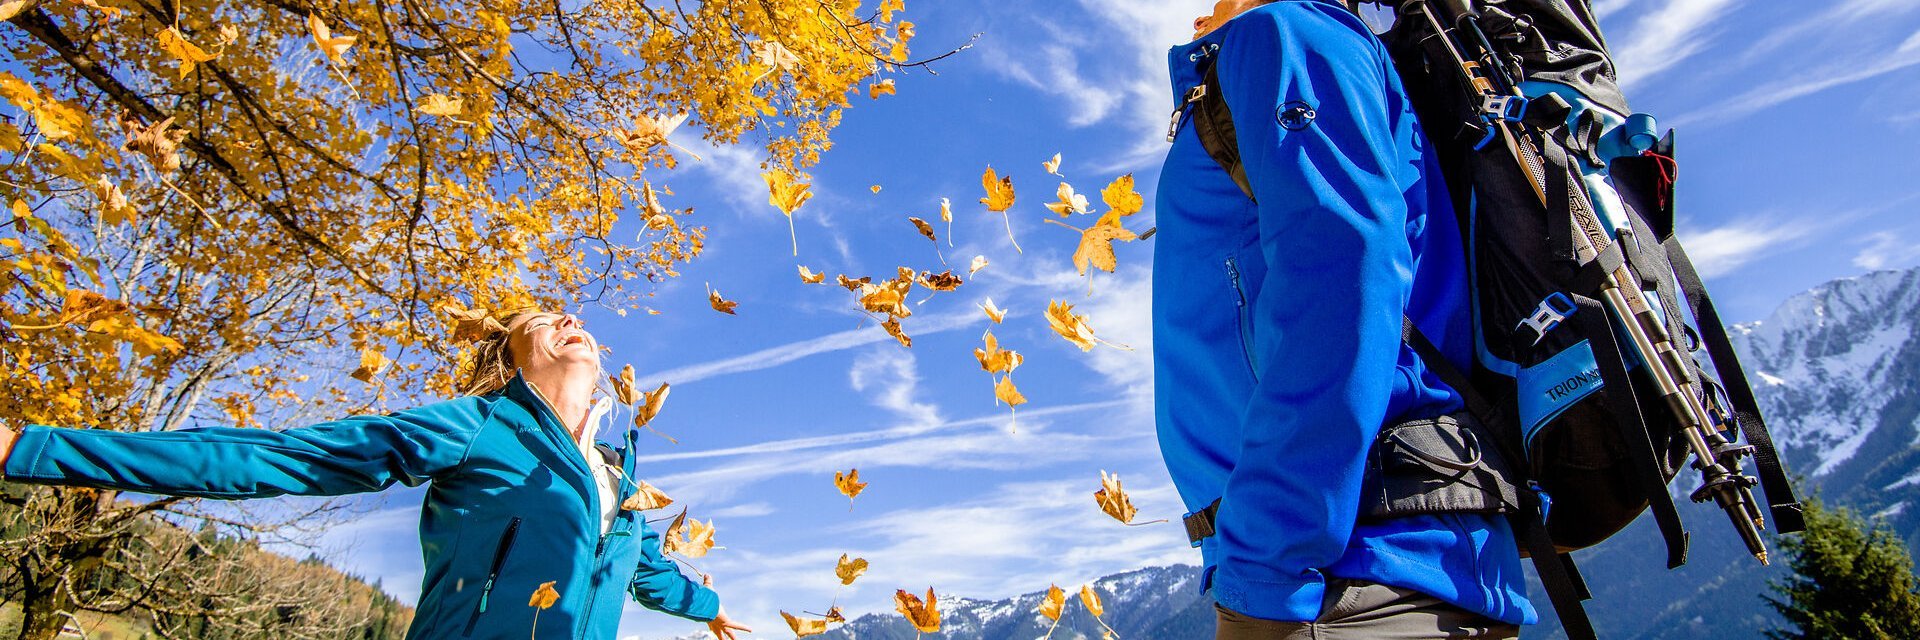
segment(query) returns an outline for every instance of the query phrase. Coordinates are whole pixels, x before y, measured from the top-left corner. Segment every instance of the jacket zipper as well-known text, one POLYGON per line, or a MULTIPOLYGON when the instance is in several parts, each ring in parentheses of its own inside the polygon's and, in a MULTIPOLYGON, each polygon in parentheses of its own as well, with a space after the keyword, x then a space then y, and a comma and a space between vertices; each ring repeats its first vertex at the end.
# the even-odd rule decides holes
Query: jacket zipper
MULTIPOLYGON (((584 454, 577 457, 587 482, 587 488, 589 515, 593 528, 599 528, 601 523, 599 492, 599 478, 592 468, 592 461, 586 460, 584 454)), ((592 622, 592 612, 600 585, 593 583, 587 598, 587 605, 575 636, 583 635, 592 622)), ((529 382, 527 386, 548 414, 554 424, 559 425, 562 432, 566 431, 551 403, 537 387, 529 382)), ((590 576, 597 576, 606 544, 607 534, 601 533, 597 542, 594 562, 590 572, 590 576)), ((572 451, 578 451, 577 441, 569 441, 572 451)), ((562 456, 571 459, 576 459, 575 456, 562 456)), ((590 578, 590 582, 598 578, 590 578)))
POLYGON ((1235 295, 1237 319, 1243 358, 1250 374, 1257 380, 1258 374, 1252 351, 1252 341, 1249 305, 1244 290, 1236 258, 1228 257, 1225 261, 1226 270, 1235 295))
POLYGON ((521 517, 513 517, 504 532, 497 547, 475 611, 471 616, 462 636, 471 636, 479 617, 487 611, 491 592, 516 539, 518 530, 522 521, 521 517))

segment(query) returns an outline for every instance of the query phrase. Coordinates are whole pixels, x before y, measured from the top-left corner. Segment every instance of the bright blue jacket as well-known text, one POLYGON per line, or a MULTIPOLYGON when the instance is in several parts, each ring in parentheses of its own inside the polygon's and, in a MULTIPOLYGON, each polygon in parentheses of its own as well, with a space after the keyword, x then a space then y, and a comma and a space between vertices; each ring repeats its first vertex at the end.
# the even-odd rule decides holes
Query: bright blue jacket
MULTIPOLYGON (((684 576, 660 551, 660 538, 637 512, 622 509, 609 533, 602 535, 598 492, 580 449, 548 405, 518 375, 498 393, 456 399, 383 416, 366 415, 289 430, 207 428, 138 433, 31 426, 22 431, 4 470, 7 480, 225 499, 297 495, 338 495, 381 490, 397 482, 412 486, 429 483, 418 530, 426 571, 408 639, 525 638, 534 630, 534 610, 526 602, 542 582, 555 581, 560 600, 539 615, 538 638, 614 639, 627 592, 646 607, 697 621, 711 620, 718 612, 718 595, 684 576)), ((621 497, 634 492, 633 434, 626 436, 621 497)))
POLYGON ((1212 595, 1224 607, 1259 618, 1302 622, 1319 616, 1327 577, 1354 578, 1417 590, 1510 624, 1533 622, 1514 536, 1500 516, 1445 514, 1357 524, 1363 468, 1369 447, 1384 424, 1458 411, 1462 403, 1401 341, 1402 315, 1408 315, 1458 366, 1466 366, 1471 347, 1462 243, 1439 171, 1384 48, 1362 21, 1337 4, 1318 0, 1285 0, 1253 9, 1199 40, 1170 51, 1174 95, 1202 83, 1205 66, 1215 63, 1255 199, 1249 200, 1202 148, 1189 117, 1180 124, 1158 186, 1154 280, 1156 419, 1163 456, 1188 509, 1199 510, 1220 498, 1215 534, 1201 545, 1212 595))

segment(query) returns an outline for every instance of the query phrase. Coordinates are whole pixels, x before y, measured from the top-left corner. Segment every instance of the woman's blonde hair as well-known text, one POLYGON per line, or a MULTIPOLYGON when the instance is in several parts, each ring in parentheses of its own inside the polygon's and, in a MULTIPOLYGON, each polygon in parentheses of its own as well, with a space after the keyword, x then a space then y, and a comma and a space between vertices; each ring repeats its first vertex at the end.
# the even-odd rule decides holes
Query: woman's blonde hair
MULTIPOLYGON (((511 380, 518 366, 514 361, 510 347, 512 331, 508 328, 502 328, 477 341, 464 369, 468 372, 466 382, 460 388, 462 395, 485 395, 499 390, 511 380)), ((533 314, 538 311, 519 311, 501 319, 501 326, 510 327, 521 317, 533 314)))

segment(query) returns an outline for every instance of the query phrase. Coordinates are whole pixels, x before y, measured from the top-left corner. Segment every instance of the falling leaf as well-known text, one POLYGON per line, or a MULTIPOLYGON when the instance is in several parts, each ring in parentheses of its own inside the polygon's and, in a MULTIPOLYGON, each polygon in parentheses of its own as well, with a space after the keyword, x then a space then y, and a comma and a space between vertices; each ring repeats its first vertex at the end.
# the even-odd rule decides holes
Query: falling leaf
POLYGON ((943 292, 955 290, 965 282, 949 270, 938 274, 924 274, 917 279, 918 283, 929 290, 943 292))
POLYGON ((661 536, 661 554, 673 554, 678 552, 685 543, 684 534, 688 512, 684 507, 682 512, 674 518, 661 536))
POLYGON ((852 469, 844 473, 836 471, 834 477, 834 483, 839 492, 849 498, 850 502, 864 491, 868 483, 860 482, 857 469, 852 469))
POLYGON ((440 305, 439 309, 450 317, 455 325, 453 339, 457 341, 472 341, 484 339, 498 332, 506 332, 506 327, 493 317, 488 310, 482 308, 468 309, 456 300, 451 300, 440 305))
POLYGON ((881 80, 874 84, 869 86, 869 93, 870 99, 876 100, 882 95, 895 95, 896 93, 894 80, 890 78, 881 80))
POLYGON ((880 22, 892 22, 893 12, 904 11, 904 0, 882 0, 876 10, 880 22))
POLYGON ((974 353, 982 368, 989 373, 1010 373, 1024 362, 1024 358, 1016 352, 999 348, 997 338, 989 331, 983 336, 984 348, 975 348, 974 353))
POLYGON ((922 236, 937 244, 938 241, 933 228, 925 221, 917 217, 909 217, 908 219, 915 227, 922 236))
POLYGON ((990 166, 982 176, 982 182, 988 196, 979 200, 989 211, 1002 213, 1007 226, 1008 238, 1017 251, 1021 251, 1012 233, 1007 212, 1014 204, 1016 197, 1011 177, 1000 178, 990 166))
POLYGON ((1058 621, 1065 603, 1065 592, 1056 585, 1050 585, 1045 597, 1041 601, 1039 605, 1039 614, 1051 620, 1058 621))
POLYGON ((897 317, 893 317, 881 323, 882 328, 891 336, 897 340, 902 346, 910 348, 912 345, 912 338, 905 333, 897 317))
POLYGON ((828 611, 824 617, 828 622, 835 623, 845 623, 846 619, 843 614, 841 608, 837 606, 833 606, 828 611))
POLYGON ((882 190, 882 186, 878 184, 875 184, 870 187, 870 191, 874 194, 879 194, 882 190))
POLYGON ((364 383, 372 384, 375 378, 379 377, 393 362, 384 356, 380 351, 370 348, 361 350, 359 367, 351 373, 351 377, 364 383))
POLYGON ((1012 381, 1011 376, 1007 375, 1001 378, 995 386, 995 395, 998 402, 1004 402, 1011 407, 1016 407, 1027 402, 1026 396, 1022 395, 1012 381))
POLYGON ((621 143, 638 151, 644 152, 660 146, 670 145, 670 135, 689 119, 690 114, 681 113, 673 115, 665 115, 643 116, 634 121, 634 126, 630 129, 618 132, 621 143))
POLYGON ((1047 173, 1058 176, 1065 177, 1059 171, 1062 159, 1062 155, 1056 152, 1051 158, 1043 163, 1043 167, 1047 173))
POLYGON ((1114 224, 1096 224, 1082 231, 1081 240, 1073 255, 1072 260, 1080 275, 1086 275, 1089 266, 1111 273, 1117 269, 1117 258, 1112 245, 1114 241, 1132 241, 1138 238, 1136 234, 1118 225, 1118 219, 1114 218, 1114 224))
POLYGON ((28 4, 27 0, 12 0, 5 2, 0 2, 0 21, 8 20, 21 12, 28 4))
POLYGON ((869 285, 872 279, 871 276, 865 276, 858 279, 848 278, 845 274, 837 276, 836 281, 838 285, 852 292, 859 292, 863 290, 865 286, 869 285))
POLYGON ((980 270, 989 265, 988 259, 983 255, 977 255, 972 260, 969 267, 968 275, 971 277, 980 270))
POLYGON ((559 594, 554 587, 557 581, 548 581, 540 585, 532 594, 529 601, 529 606, 543 610, 551 608, 557 601, 559 594))
POLYGON ((621 508, 630 511, 644 511, 663 508, 673 504, 674 500, 655 487, 645 481, 638 481, 638 488, 621 503, 621 508))
POLYGON ((657 389, 651 392, 642 392, 643 402, 636 407, 635 425, 644 427, 654 420, 659 414, 670 391, 670 384, 663 382, 657 389))
POLYGON ((1059 201, 1048 203, 1044 205, 1050 210, 1063 217, 1068 217, 1072 214, 1087 214, 1089 203, 1085 196, 1074 191, 1069 183, 1061 182, 1056 192, 1059 201))
POLYGON ((179 169, 180 161, 177 149, 179 142, 184 139, 186 132, 178 130, 168 131, 174 120, 171 116, 157 123, 144 127, 131 120, 123 120, 122 125, 127 134, 127 139, 122 148, 142 154, 162 173, 171 173, 179 169))
POLYGON ((793 252, 797 257, 797 233, 794 228, 793 213, 811 198, 810 184, 797 181, 794 175, 782 170, 764 172, 762 176, 769 189, 769 203, 783 213, 789 221, 790 229, 793 245, 793 252))
POLYGON ((662 553, 676 554, 688 558, 702 558, 714 547, 714 536, 715 530, 711 521, 704 523, 688 517, 687 511, 683 510, 670 525, 662 538, 662 553))
POLYGON ((1060 336, 1079 347, 1084 351, 1089 351, 1097 344, 1103 344, 1125 350, 1132 350, 1128 346, 1109 343, 1097 338, 1085 315, 1076 315, 1072 313, 1073 306, 1057 300, 1051 300, 1047 309, 1047 317, 1050 327, 1060 336))
POLYGON ((922 633, 937 633, 940 629, 940 615, 938 610, 934 591, 930 586, 924 601, 919 597, 904 590, 897 590, 895 598, 896 610, 902 614, 916 630, 922 633))
POLYGON ((850 558, 848 554, 843 554, 836 565, 836 573, 843 585, 850 585, 869 568, 869 562, 863 558, 850 558))
POLYGON ((136 221, 137 213, 119 186, 105 176, 100 176, 93 185, 93 190, 101 201, 101 221, 109 225, 136 221))
POLYGON ((953 217, 951 211, 950 199, 942 197, 941 202, 940 217, 947 225, 947 231, 949 246, 953 246, 952 233, 952 227, 953 217))
POLYGON ((1002 323, 1008 311, 997 308, 989 297, 981 306, 990 320, 996 324, 1002 323))
POLYGON ((1132 174, 1126 174, 1116 179, 1105 188, 1101 194, 1103 202, 1108 206, 1110 210, 1107 215, 1129 216, 1141 211, 1144 205, 1143 197, 1135 189, 1135 183, 1132 174))
POLYGON ((1104 615, 1104 609, 1102 601, 1090 583, 1082 587, 1080 591, 1080 599, 1083 605, 1091 615, 1097 618, 1104 615))
POLYGON ((1101 510, 1124 524, 1131 524, 1137 511, 1122 487, 1121 481, 1117 474, 1109 476, 1107 471, 1101 470, 1102 487, 1094 495, 1101 510))
POLYGON ((422 98, 415 110, 428 115, 448 118, 458 122, 467 123, 460 117, 464 110, 464 100, 443 94, 435 93, 422 98))
POLYGON ((719 312, 731 315, 737 315, 734 309, 738 306, 737 302, 725 300, 717 289, 713 289, 709 286, 708 290, 710 306, 715 310, 719 312))
POLYGON ((160 46, 179 62, 178 75, 183 79, 189 75, 197 64, 207 62, 217 58, 219 54, 209 54, 189 41, 174 27, 169 27, 156 35, 160 46))
POLYGON ((308 24, 313 39, 323 52, 334 64, 345 66, 344 54, 356 42, 357 38, 353 36, 333 36, 329 27, 315 14, 310 13, 308 17, 308 24))
POLYGON ((797 617, 783 610, 780 613, 797 637, 800 638, 823 634, 827 631, 829 621, 797 617))
POLYGON ((638 398, 635 388, 634 371, 632 365, 624 365, 620 373, 616 376, 610 376, 610 381, 613 386, 616 398, 621 404, 633 405, 638 398))
POLYGON ((906 299, 915 280, 916 273, 909 269, 902 268, 900 277, 877 284, 861 283, 859 291, 861 295, 860 302, 863 308, 870 312, 881 313, 896 317, 909 317, 912 313, 905 303, 906 299))
POLYGON ((800 277, 804 283, 811 284, 820 284, 824 282, 825 273, 815 273, 803 265, 799 265, 798 270, 800 277))

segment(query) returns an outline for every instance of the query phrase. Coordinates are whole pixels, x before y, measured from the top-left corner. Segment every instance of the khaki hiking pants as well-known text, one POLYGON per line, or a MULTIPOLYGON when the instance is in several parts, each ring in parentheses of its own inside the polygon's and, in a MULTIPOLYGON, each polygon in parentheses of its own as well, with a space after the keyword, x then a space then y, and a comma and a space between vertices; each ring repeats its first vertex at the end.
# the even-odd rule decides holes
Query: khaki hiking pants
POLYGON ((1452 639, 1516 639, 1519 627, 1469 612, 1417 591, 1350 579, 1328 579, 1321 615, 1314 622, 1283 622, 1254 618, 1216 606, 1218 626, 1216 640, 1429 640, 1452 639))

